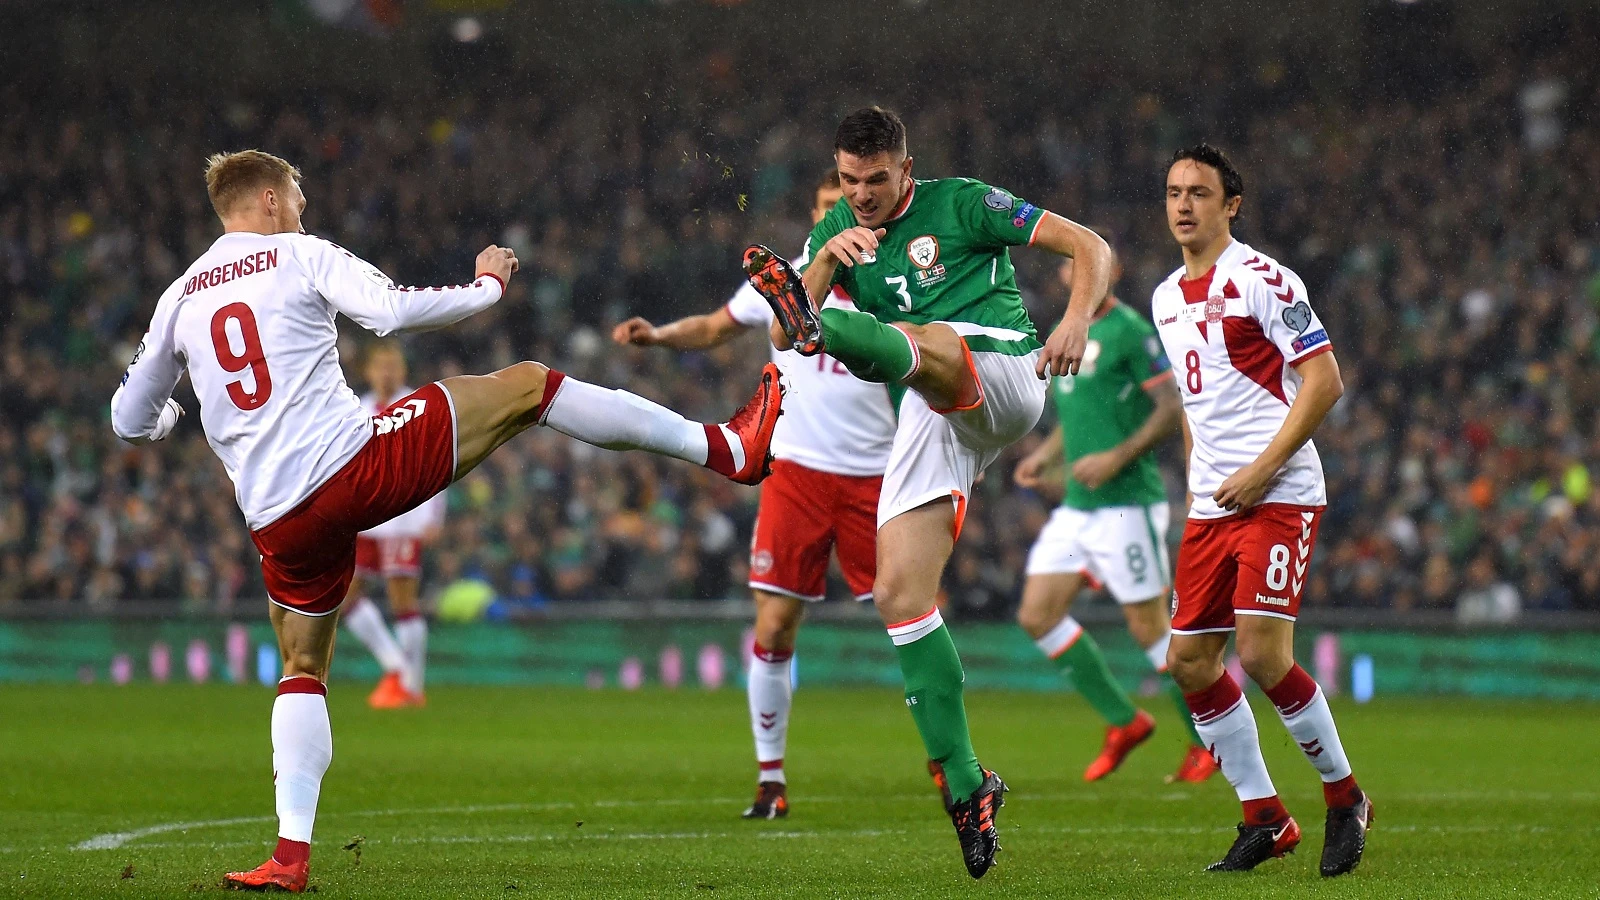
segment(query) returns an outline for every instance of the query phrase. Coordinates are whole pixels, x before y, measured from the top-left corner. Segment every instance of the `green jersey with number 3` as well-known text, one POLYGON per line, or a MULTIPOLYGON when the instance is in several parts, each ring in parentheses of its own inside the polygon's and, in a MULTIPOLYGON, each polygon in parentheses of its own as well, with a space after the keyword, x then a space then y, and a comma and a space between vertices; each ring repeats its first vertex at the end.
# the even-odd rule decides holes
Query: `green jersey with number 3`
MULTIPOLYGON (((1018 289, 1008 247, 1029 244, 1046 211, 1002 190, 968 178, 949 178, 914 182, 899 210, 882 226, 886 231, 873 260, 853 267, 840 263, 832 281, 852 297, 858 308, 884 322, 958 322, 984 327, 984 332, 965 335, 971 351, 1024 355, 1041 346, 1018 289)), ((812 232, 810 247, 818 248, 838 234, 859 224, 848 201, 838 203, 812 232)))
POLYGON ((1150 505, 1167 499, 1153 451, 1141 456, 1100 487, 1093 491, 1070 477, 1071 464, 1086 455, 1108 450, 1123 442, 1143 425, 1155 407, 1145 388, 1170 375, 1170 366, 1153 325, 1139 314, 1115 300, 1107 300, 1110 307, 1090 324, 1084 358, 1077 376, 1057 376, 1052 383, 1058 417, 1063 426, 1064 452, 1068 475, 1063 505, 1084 511, 1110 506, 1150 505))

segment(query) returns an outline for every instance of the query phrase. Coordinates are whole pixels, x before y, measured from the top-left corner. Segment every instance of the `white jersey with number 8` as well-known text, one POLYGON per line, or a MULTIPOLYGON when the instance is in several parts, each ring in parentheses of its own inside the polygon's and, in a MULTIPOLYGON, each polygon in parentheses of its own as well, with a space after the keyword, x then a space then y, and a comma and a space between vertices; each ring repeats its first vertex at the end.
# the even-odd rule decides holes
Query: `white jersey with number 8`
POLYGON ((399 287, 375 267, 328 241, 302 234, 233 232, 222 235, 159 299, 150 327, 112 401, 112 429, 126 440, 148 439, 164 405, 186 369, 200 403, 200 417, 207 438, 234 483, 237 500, 251 530, 259 530, 293 509, 351 460, 373 435, 373 417, 347 385, 337 357, 335 317, 339 312, 377 334, 442 327, 486 308, 501 298, 503 286, 488 274, 467 285, 438 288, 399 287))

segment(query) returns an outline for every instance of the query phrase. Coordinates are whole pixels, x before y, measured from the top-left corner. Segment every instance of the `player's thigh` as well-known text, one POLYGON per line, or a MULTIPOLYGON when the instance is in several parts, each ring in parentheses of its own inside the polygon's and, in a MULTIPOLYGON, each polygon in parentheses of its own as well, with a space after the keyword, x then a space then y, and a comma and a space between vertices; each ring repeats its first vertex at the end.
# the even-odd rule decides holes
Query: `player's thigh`
POLYGON ((392 575, 386 579, 386 591, 391 613, 397 617, 420 613, 420 578, 416 575, 392 575))
POLYGON ((1234 629, 1234 599, 1238 576, 1238 566, 1234 557, 1235 539, 1235 524, 1226 519, 1209 521, 1191 519, 1186 524, 1175 571, 1171 627, 1175 634, 1220 634, 1224 637, 1234 629))
POLYGON ((1026 579, 1018 612, 1018 621, 1025 631, 1037 638, 1059 623, 1068 612, 1074 599, 1086 581, 1093 582, 1095 575, 1081 542, 1089 518, 1085 511, 1059 506, 1041 530, 1030 549, 1025 566, 1026 579))
POLYGON ((1165 504, 1104 507, 1093 511, 1082 540, 1096 576, 1119 604, 1137 603, 1165 595, 1171 584, 1165 547, 1165 504))
POLYGON ((1037 639, 1043 636, 1066 618, 1075 599, 1087 582, 1083 573, 1056 573, 1052 574, 1032 574, 1026 577, 1017 616, 1018 623, 1029 636, 1037 639))
POLYGON ((309 676, 325 681, 332 656, 339 617, 335 614, 316 616, 303 615, 269 602, 269 617, 278 639, 283 666, 283 677, 309 676))
POLYGON ((833 527, 825 493, 829 486, 814 471, 785 460, 773 463, 773 473, 764 482, 751 544, 749 585, 752 589, 791 596, 799 600, 821 600, 825 592, 827 565, 833 527))
POLYGON ((1274 688, 1294 666, 1293 649, 1294 621, 1270 616, 1239 614, 1236 631, 1236 647, 1241 665, 1249 676, 1264 689, 1274 688))
POLYGON ((1293 665, 1292 629, 1299 612, 1320 518, 1320 512, 1276 504, 1263 504, 1240 515, 1240 536, 1237 549, 1238 576, 1233 604, 1238 625, 1238 653, 1246 672, 1263 687, 1272 688, 1293 665))
POLYGON ((877 505, 878 561, 880 581, 884 564, 883 529, 893 519, 937 500, 952 503, 952 539, 958 539, 972 485, 983 469, 999 456, 999 450, 977 449, 966 444, 957 434, 952 418, 934 412, 923 397, 908 395, 901 405, 898 422, 877 505))
POLYGON ((1174 631, 1169 645, 1167 661, 1168 673, 1186 694, 1202 690, 1215 683, 1224 671, 1224 656, 1229 636, 1227 632, 1185 634, 1174 631))
POLYGON ((458 479, 474 468, 495 449, 517 434, 538 423, 549 370, 539 362, 524 361, 490 374, 479 376, 455 376, 440 382, 451 398, 456 419, 457 437, 457 466, 455 475, 458 479))
POLYGON ((753 593, 756 612, 754 627, 756 642, 765 650, 793 651, 797 632, 804 617, 805 601, 795 597, 754 588, 753 593))
POLYGON ((954 545, 957 503, 949 496, 932 500, 896 516, 879 527, 877 537, 877 575, 873 592, 874 601, 885 624, 894 625, 917 618, 927 613, 934 605, 941 577, 954 545))

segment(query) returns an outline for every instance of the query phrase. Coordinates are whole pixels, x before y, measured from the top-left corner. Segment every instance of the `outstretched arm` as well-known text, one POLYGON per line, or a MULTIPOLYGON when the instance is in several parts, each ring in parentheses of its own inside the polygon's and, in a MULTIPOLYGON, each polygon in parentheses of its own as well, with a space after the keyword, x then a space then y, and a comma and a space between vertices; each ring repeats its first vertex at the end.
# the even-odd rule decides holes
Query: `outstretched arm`
POLYGON ((721 345, 742 332, 744 327, 732 317, 725 306, 710 313, 686 317, 657 327, 642 317, 635 317, 616 325, 612 336, 615 343, 648 346, 660 345, 678 350, 699 350, 721 345))
POLYGON ((1053 213, 1046 213, 1033 236, 1032 244, 1074 259, 1073 283, 1067 309, 1061 321, 1052 332, 1040 357, 1036 373, 1041 379, 1050 374, 1076 374, 1084 354, 1091 317, 1108 294, 1113 257, 1107 243, 1090 229, 1053 213))
POLYGON ((1214 495, 1215 502, 1225 510, 1239 510, 1255 505, 1264 497, 1273 480, 1290 459, 1309 439, 1343 393, 1343 383, 1333 352, 1324 352, 1304 360, 1296 367, 1303 381, 1283 424, 1268 446, 1254 461, 1227 478, 1214 495))
POLYGON ((334 244, 311 236, 296 243, 297 253, 318 292, 338 311, 379 336, 400 332, 423 331, 451 325, 497 303, 519 264, 512 250, 491 245, 478 255, 472 283, 445 287, 401 287, 375 267, 334 244))
POLYGON ((162 440, 173 430, 184 409, 170 397, 184 371, 184 363, 173 339, 171 306, 159 304, 149 332, 144 336, 119 386, 111 399, 111 422, 114 433, 124 441, 141 444, 162 440))

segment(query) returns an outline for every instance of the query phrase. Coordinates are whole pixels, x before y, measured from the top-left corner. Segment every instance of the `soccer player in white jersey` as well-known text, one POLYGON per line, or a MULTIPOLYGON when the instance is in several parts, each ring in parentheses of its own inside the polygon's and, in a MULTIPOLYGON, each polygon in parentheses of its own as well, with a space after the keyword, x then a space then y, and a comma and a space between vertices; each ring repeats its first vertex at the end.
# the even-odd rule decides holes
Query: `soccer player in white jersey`
MULTIPOLYGON (((340 619, 382 666, 384 674, 367 701, 376 710, 425 706, 424 679, 428 626, 420 605, 421 550, 443 527, 448 494, 442 491, 419 506, 358 535, 354 576, 340 619), (392 634, 376 604, 365 595, 367 587, 382 583, 395 624, 392 634)), ((397 341, 383 339, 367 350, 365 371, 369 392, 361 397, 361 404, 375 415, 387 414, 395 402, 413 392, 406 384, 407 373, 404 353, 397 341)))
MULTIPOLYGON (((775 430, 773 475, 764 482, 750 556, 750 584, 756 603, 755 638, 747 689, 759 773, 755 800, 743 816, 767 820, 787 815, 786 777, 783 766, 792 698, 791 661, 806 602, 823 600, 830 548, 837 556, 844 579, 857 600, 870 600, 876 569, 876 507, 894 435, 895 421, 887 386, 858 380, 839 362, 823 353, 811 358, 773 348, 773 358, 789 383, 784 415, 775 430)), ((617 325, 613 337, 619 343, 665 346, 680 350, 701 349, 722 344, 748 329, 768 330, 774 315, 764 298, 746 283, 721 309, 658 326, 637 317, 617 325)), ((842 196, 837 170, 831 168, 815 193, 811 219, 815 226, 842 196)), ((837 293, 825 305, 854 308, 849 298, 837 293)), ((804 251, 795 264, 804 265, 804 251)))
POLYGON ((270 720, 279 841, 271 858, 256 869, 224 876, 230 886, 305 890, 317 797, 333 752, 325 686, 340 607, 353 575, 357 534, 417 506, 477 466, 497 447, 533 425, 544 425, 599 447, 648 450, 698 464, 743 483, 758 483, 768 470, 770 442, 782 399, 777 368, 768 364, 753 399, 726 424, 698 424, 632 394, 589 385, 530 360, 485 376, 457 376, 425 386, 375 417, 347 386, 337 356, 335 318, 340 313, 380 335, 448 326, 499 301, 518 262, 512 252, 492 245, 479 254, 472 282, 451 287, 400 288, 379 270, 332 243, 303 233, 300 219, 306 203, 298 170, 282 159, 255 150, 212 156, 206 170, 207 191, 226 232, 159 298, 149 329, 111 402, 112 428, 121 439, 143 444, 170 435, 183 412, 170 395, 186 371, 197 394, 205 436, 227 471, 261 559, 270 615, 282 652, 283 672, 270 720))
POLYGON ((1294 625, 1321 516, 1327 502, 1322 467, 1310 437, 1344 391, 1329 337, 1310 305, 1305 286, 1296 273, 1230 236, 1243 199, 1243 178, 1218 149, 1202 143, 1175 153, 1166 175, 1166 216, 1185 263, 1155 289, 1151 314, 1175 371, 1183 402, 1190 502, 1175 579, 1169 671, 1184 691, 1196 728, 1243 804, 1244 818, 1231 849, 1210 870, 1244 871, 1295 849, 1302 835, 1280 800, 1264 763, 1254 715, 1222 661, 1231 631, 1245 672, 1265 691, 1294 740, 1321 776, 1328 811, 1320 873, 1330 877, 1353 870, 1361 860, 1373 805, 1357 784, 1322 690, 1293 658, 1294 625))

